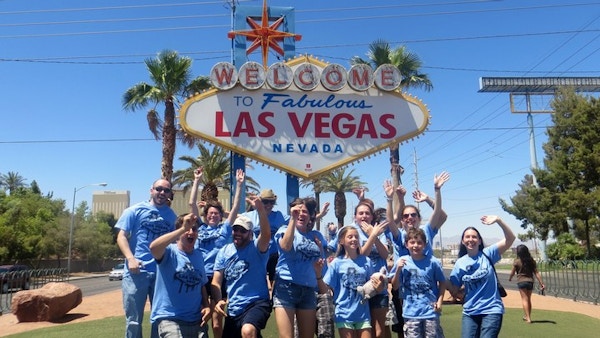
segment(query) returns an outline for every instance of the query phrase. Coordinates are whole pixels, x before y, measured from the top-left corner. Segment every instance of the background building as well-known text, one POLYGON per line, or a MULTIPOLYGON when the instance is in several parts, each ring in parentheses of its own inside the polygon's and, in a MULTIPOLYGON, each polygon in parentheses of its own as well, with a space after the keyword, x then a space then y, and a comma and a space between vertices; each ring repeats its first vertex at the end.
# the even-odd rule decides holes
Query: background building
POLYGON ((108 213, 113 214, 116 219, 120 217, 124 209, 130 206, 130 192, 127 190, 104 190, 102 191, 94 191, 92 198, 92 213, 95 214, 100 211, 108 213))
MULTIPOLYGON (((180 187, 175 187, 173 190, 173 200, 171 204, 171 207, 175 212, 178 215, 191 211, 188 205, 191 190, 184 192, 180 187)), ((225 211, 230 211, 230 194, 228 189, 218 188, 218 200, 222 205, 225 211)), ((202 188, 200 187, 197 196, 199 200, 200 198, 202 188)))

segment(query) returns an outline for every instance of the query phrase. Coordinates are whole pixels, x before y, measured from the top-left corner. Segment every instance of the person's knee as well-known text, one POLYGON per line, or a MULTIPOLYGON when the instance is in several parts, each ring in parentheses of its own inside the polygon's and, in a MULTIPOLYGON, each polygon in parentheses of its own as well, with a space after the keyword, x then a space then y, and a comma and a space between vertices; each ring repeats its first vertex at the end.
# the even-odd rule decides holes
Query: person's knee
POLYGON ((256 327, 252 324, 247 323, 243 325, 241 329, 241 334, 243 338, 257 337, 258 332, 256 327))

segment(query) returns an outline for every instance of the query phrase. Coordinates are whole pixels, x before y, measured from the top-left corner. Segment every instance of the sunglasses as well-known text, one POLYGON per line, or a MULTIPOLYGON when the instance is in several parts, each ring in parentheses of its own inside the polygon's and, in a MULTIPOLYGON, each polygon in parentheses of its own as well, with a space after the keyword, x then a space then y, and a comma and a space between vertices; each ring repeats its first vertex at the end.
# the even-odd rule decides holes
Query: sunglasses
POLYGON ((246 229, 241 226, 235 226, 231 229, 235 232, 242 232, 240 233, 245 234, 249 232, 250 231, 246 229))
POLYGON ((172 192, 173 191, 169 188, 167 188, 160 186, 156 186, 158 187, 154 187, 155 190, 160 193, 161 192, 167 193, 167 194, 172 192))
POLYGON ((406 213, 408 214, 403 214, 403 218, 406 218, 404 219, 411 217, 415 218, 419 215, 416 213, 406 213))
POLYGON ((266 205, 270 204, 275 205, 276 201, 274 200, 261 200, 264 205, 266 205))

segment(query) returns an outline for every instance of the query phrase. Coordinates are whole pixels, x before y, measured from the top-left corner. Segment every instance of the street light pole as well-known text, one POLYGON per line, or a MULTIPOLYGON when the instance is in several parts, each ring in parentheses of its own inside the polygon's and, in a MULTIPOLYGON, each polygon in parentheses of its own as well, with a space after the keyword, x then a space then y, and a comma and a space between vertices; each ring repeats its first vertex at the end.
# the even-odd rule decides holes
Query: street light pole
POLYGON ((76 196, 77 192, 87 187, 92 186, 106 186, 108 183, 93 183, 95 184, 90 184, 83 186, 79 188, 75 187, 73 191, 72 210, 69 235, 68 249, 67 272, 67 280, 70 280, 71 266, 72 246, 73 238, 73 234, 75 222, 75 206, 76 196))

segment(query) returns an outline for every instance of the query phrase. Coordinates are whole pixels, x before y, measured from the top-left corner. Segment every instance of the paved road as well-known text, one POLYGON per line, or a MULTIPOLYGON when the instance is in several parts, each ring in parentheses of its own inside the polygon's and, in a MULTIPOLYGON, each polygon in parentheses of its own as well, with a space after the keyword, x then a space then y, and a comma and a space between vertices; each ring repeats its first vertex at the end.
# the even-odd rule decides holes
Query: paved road
POLYGON ((121 288, 121 281, 108 281, 108 275, 100 275, 98 276, 82 278, 72 278, 69 283, 73 284, 81 288, 84 297, 107 292, 116 290, 121 288))

